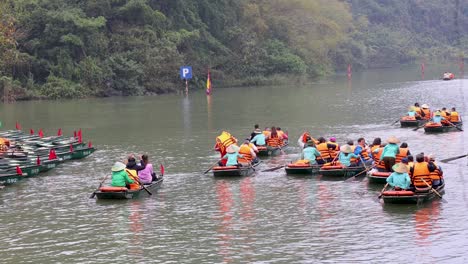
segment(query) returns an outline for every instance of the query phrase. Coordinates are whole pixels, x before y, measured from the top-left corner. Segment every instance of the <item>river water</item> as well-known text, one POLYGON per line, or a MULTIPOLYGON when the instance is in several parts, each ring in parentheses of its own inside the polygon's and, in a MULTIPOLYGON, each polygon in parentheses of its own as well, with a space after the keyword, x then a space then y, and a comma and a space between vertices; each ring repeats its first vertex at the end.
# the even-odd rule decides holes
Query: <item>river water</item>
POLYGON ((66 163, 44 175, 26 180, 0 191, 0 258, 2 263, 176 263, 378 263, 386 262, 445 263, 466 263, 468 259, 467 188, 464 177, 467 161, 463 159, 442 165, 446 176, 446 204, 437 200, 425 205, 384 206, 377 198, 382 186, 369 184, 365 179, 348 182, 311 177, 287 177, 283 169, 266 173, 261 171, 296 159, 300 150, 294 142, 303 131, 308 130, 315 136, 336 137, 340 143, 363 136, 370 142, 375 137, 386 138, 393 134, 408 143, 411 152, 434 153, 440 159, 467 153, 465 132, 452 132, 440 135, 431 135, 390 125, 415 102, 426 103, 433 107, 456 107, 466 119, 465 93, 468 88, 467 79, 460 78, 445 82, 437 79, 446 67, 426 67, 426 79, 422 79, 418 68, 385 69, 354 73, 351 82, 342 75, 315 83, 270 87, 214 88, 214 94, 209 98, 201 91, 191 91, 189 95, 52 101, 19 102, 0 106, 0 118, 5 129, 13 129, 17 120, 25 130, 43 128, 46 134, 55 134, 60 127, 68 136, 81 127, 85 140, 90 139, 99 150, 86 159, 66 163), (203 174, 218 158, 218 154, 211 150, 216 136, 224 129, 241 139, 249 135, 255 123, 265 126, 280 126, 290 134, 293 144, 284 150, 287 154, 263 161, 253 177, 214 179, 211 173, 203 174), (116 161, 124 159, 128 153, 148 153, 155 166, 164 163, 166 174, 163 186, 150 197, 126 201, 98 201, 88 198, 116 161))

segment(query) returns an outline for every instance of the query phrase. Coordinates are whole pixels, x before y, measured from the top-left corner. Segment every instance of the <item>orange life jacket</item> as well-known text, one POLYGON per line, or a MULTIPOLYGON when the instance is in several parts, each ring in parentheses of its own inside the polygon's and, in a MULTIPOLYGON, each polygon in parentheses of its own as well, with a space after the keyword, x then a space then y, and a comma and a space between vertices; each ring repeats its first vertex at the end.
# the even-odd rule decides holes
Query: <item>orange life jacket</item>
POLYGON ((431 117, 431 113, 430 109, 426 108, 421 109, 422 113, 423 111, 425 115, 424 115, 423 119, 425 119, 429 120, 431 117))
MULTIPOLYGON (((380 154, 378 153, 374 153, 374 151, 378 148, 380 148, 380 145, 373 145, 371 148, 372 157, 373 157, 375 163, 378 163, 380 158, 381 153, 379 150, 380 154)), ((382 150, 383 152, 383 149, 382 150)))
POLYGON ((328 150, 327 143, 321 143, 315 146, 320 153, 322 158, 324 159, 328 159, 332 158, 331 152, 333 151, 329 149, 328 150))
POLYGON ((136 170, 125 169, 125 171, 128 175, 128 176, 135 182, 130 184, 130 189, 133 190, 138 190, 140 187, 140 183, 139 185, 138 180, 139 178, 136 170))
POLYGON ((362 148, 361 152, 360 154, 363 160, 367 160, 370 159, 369 155, 366 149, 366 148, 361 146, 362 148))
POLYGON ((402 159, 408 156, 408 153, 409 149, 407 148, 401 148, 400 146, 399 150, 399 154, 396 155, 395 163, 399 163, 403 160, 402 159))
POLYGON ((243 144, 242 144, 239 150, 239 154, 243 155, 243 157, 238 157, 238 162, 241 163, 250 163, 253 159, 253 157, 251 151, 252 150, 249 145, 243 144))
POLYGON ((422 112, 420 107, 414 107, 414 111, 417 113, 415 114, 420 116, 422 112))
POLYGON ((280 138, 278 137, 269 137, 266 141, 267 145, 271 147, 280 147, 282 144, 282 142, 280 138))
POLYGON ((441 116, 445 118, 445 119, 449 119, 450 115, 451 114, 445 111, 441 111, 441 116))
POLYGON ((265 130, 261 133, 263 133, 265 137, 269 137, 271 134, 271 132, 266 130, 265 130))
POLYGON ((430 176, 432 180, 433 181, 437 180, 441 180, 443 177, 443 173, 439 170, 439 166, 434 162, 434 164, 436 167, 435 171, 434 172, 430 172, 430 176))
MULTIPOLYGON (((351 153, 354 153, 356 147, 357 146, 353 145, 349 147, 351 147, 351 153)), ((351 157, 350 162, 357 162, 358 159, 354 158, 352 158, 351 157)))
POLYGON ((428 167, 428 163, 426 162, 418 162, 414 164, 412 173, 411 178, 414 186, 417 187, 423 188, 428 187, 422 180, 423 178, 431 187, 432 185, 432 181, 428 167))
POLYGON ((308 132, 304 132, 306 133, 303 133, 302 138, 302 142, 305 143, 309 140, 312 139, 309 133, 308 132))
POLYGON ((459 115, 456 111, 452 111, 450 114, 449 121, 453 123, 453 122, 457 122, 461 121, 459 119, 459 115))

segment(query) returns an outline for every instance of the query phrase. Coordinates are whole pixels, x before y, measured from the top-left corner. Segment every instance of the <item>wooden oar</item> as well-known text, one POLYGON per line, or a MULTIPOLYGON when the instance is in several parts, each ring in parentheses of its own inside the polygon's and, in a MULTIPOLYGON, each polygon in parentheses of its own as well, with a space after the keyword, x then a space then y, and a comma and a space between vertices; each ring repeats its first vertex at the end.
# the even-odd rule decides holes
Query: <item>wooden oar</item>
POLYGON ((415 131, 423 127, 424 127, 425 124, 421 125, 423 126, 419 126, 416 128, 412 130, 415 131))
POLYGON ((345 180, 344 182, 348 182, 355 179, 358 176, 365 172, 367 172, 373 169, 376 165, 371 166, 369 169, 366 169, 351 177, 345 180))
POLYGON ((399 119, 397 120, 391 124, 392 126, 401 120, 399 119))
POLYGON ((152 194, 144 185, 139 179, 138 176, 136 176, 131 173, 128 170, 126 171, 132 179, 139 183, 139 184, 149 195, 153 195, 152 194))
POLYGON ((286 166, 287 165, 283 165, 279 166, 272 168, 261 171, 263 172, 269 172, 277 170, 282 168, 286 166))
POLYGON ((98 188, 93 192, 89 198, 90 198, 90 199, 95 197, 97 191, 99 191, 99 190, 102 186, 102 185, 107 178, 108 178, 109 174, 108 173, 100 183, 98 188))
POLYGON ((382 197, 383 193, 389 184, 390 183, 386 183, 386 184, 383 188, 378 197, 379 200, 381 197, 382 197))
POLYGON ((439 160, 444 163, 445 163, 455 160, 463 158, 468 156, 468 154, 464 154, 466 155, 462 155, 458 156, 445 159, 439 160))
POLYGON ((205 174, 209 172, 209 171, 213 169, 213 167, 217 165, 219 161, 217 161, 211 166, 209 166, 211 167, 202 174, 205 174))
POLYGON ((451 126, 456 128, 457 129, 461 131, 463 131, 463 129, 462 129, 451 122, 447 120, 446 120, 451 126))
POLYGON ((429 187, 430 187, 433 192, 437 194, 436 195, 440 197, 442 202, 447 203, 448 203, 442 196, 438 191, 437 191, 422 178, 419 178, 429 187))

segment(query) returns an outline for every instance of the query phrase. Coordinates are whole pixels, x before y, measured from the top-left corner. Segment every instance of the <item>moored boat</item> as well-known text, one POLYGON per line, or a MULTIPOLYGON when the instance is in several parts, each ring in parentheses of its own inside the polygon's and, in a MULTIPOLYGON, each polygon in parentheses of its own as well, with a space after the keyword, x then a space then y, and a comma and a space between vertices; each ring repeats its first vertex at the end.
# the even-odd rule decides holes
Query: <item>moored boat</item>
POLYGON ((19 174, 15 172, 9 171, 11 172, 4 172, 0 173, 0 185, 10 185, 16 183, 21 180, 25 178, 26 175, 24 174, 19 174))
POLYGON ((462 131, 463 122, 457 122, 452 124, 454 125, 447 124, 447 125, 439 123, 429 122, 424 125, 424 131, 427 133, 440 133, 454 131, 462 131))
MULTIPOLYGON (((428 190, 422 191, 413 191, 405 190, 395 191, 397 190, 384 191, 382 194, 383 201, 387 204, 417 204, 430 201, 438 197, 437 193, 433 189, 428 188, 428 190)), ((445 191, 444 188, 445 184, 443 184, 434 189, 441 195, 443 195, 445 191)))
POLYGON ((348 167, 340 165, 325 165, 320 168, 319 172, 322 176, 335 177, 351 177, 365 170, 365 167, 360 166, 356 167, 348 167))
POLYGON ((387 178, 390 176, 391 172, 386 172, 372 171, 367 174, 367 177, 369 181, 369 183, 378 183, 378 184, 382 183, 386 183, 387 178))
POLYGON ((400 123, 401 127, 417 127, 422 125, 426 123, 429 120, 419 119, 414 118, 416 117, 408 116, 404 116, 400 118, 400 123))
POLYGON ((450 80, 454 79, 455 75, 454 74, 449 72, 445 72, 442 77, 443 80, 450 80))
MULTIPOLYGON (((94 193, 98 199, 131 199, 138 198, 143 193, 148 193, 142 186, 138 189, 132 190, 125 187, 119 187, 105 186, 98 188, 100 189, 94 193)), ((157 189, 162 183, 164 177, 162 177, 156 181, 154 181, 150 184, 144 186, 150 191, 157 189)))

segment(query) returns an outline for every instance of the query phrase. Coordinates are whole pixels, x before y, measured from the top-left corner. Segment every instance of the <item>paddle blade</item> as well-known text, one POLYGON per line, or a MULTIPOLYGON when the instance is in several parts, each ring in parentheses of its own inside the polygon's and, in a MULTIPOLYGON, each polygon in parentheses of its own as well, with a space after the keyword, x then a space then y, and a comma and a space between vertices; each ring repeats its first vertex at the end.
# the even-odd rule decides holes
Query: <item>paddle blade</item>
POLYGON ((282 166, 279 166, 272 168, 261 171, 263 172, 269 172, 277 170, 282 168, 286 166, 284 165, 280 165, 282 166))
POLYGON ((165 169, 163 165, 161 163, 160 165, 160 172, 161 176, 163 176, 165 172, 165 169))
POLYGON ((455 160, 463 158, 468 156, 468 154, 464 154, 466 155, 462 155, 450 158, 439 160, 444 163, 445 163, 455 160))
POLYGON ((96 193, 94 191, 90 196, 89 198, 91 199, 95 197, 96 193))

